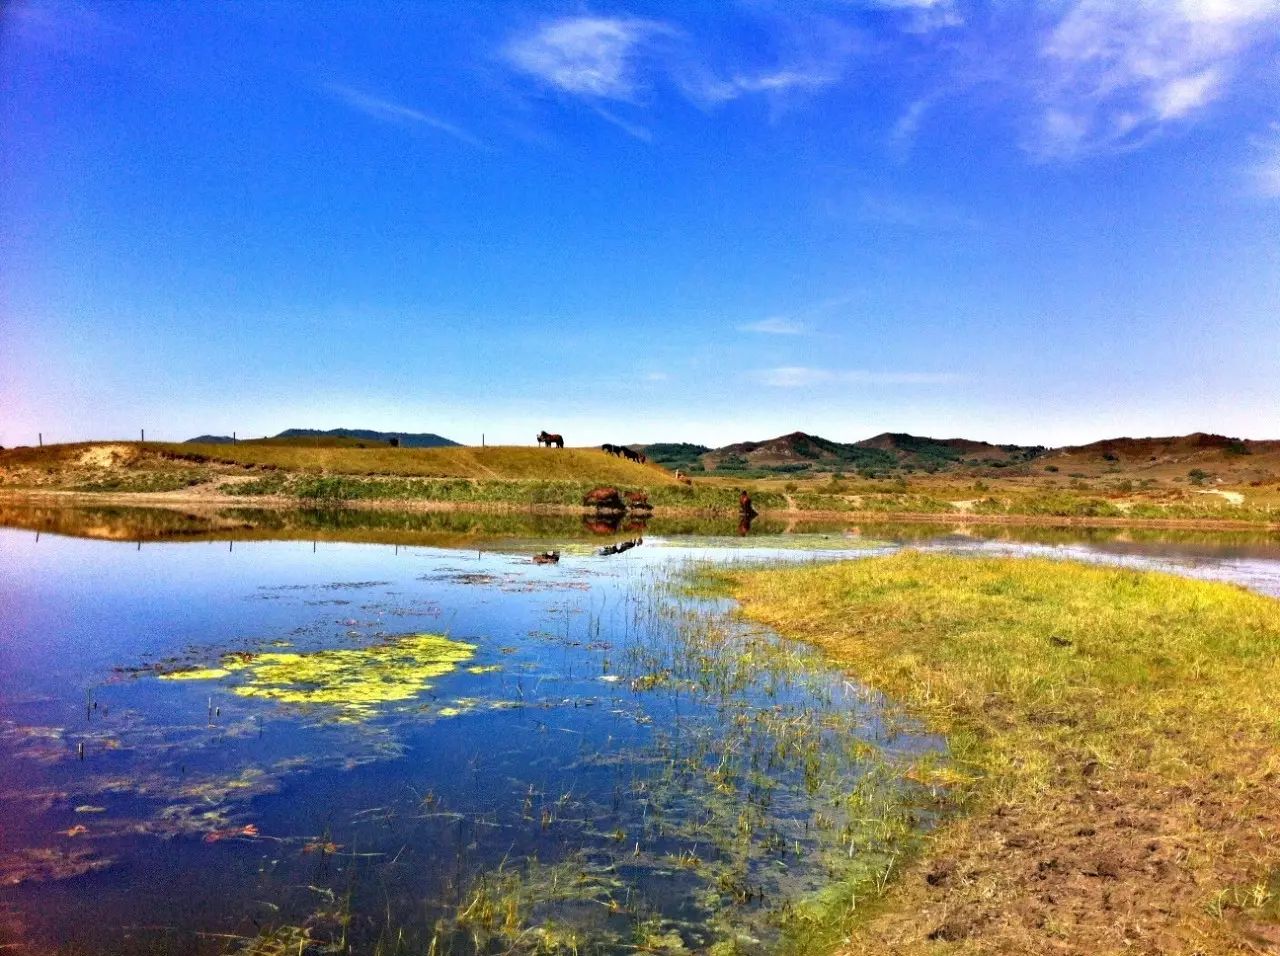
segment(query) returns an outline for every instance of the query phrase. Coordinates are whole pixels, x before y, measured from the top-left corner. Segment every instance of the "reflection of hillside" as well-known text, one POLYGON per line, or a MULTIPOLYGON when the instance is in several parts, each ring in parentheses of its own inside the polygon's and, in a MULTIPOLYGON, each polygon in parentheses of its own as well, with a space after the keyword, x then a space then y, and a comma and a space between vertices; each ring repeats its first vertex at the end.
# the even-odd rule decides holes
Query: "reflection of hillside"
MULTIPOLYGON (((194 510, 148 507, 49 506, 0 503, 0 525, 40 532, 99 539, 128 541, 205 540, 316 540, 455 547, 518 539, 589 539, 623 533, 679 534, 728 534, 736 525, 729 519, 688 518, 606 521, 572 515, 464 511, 410 512, 357 509, 324 509, 320 510, 231 508, 194 510)), ((757 525, 765 533, 781 531, 781 523, 757 525)))
MULTIPOLYGON (((739 529, 735 518, 657 517, 641 520, 509 512, 450 511, 412 512, 359 509, 261 509, 247 508, 187 509, 155 507, 43 505, 0 503, 0 525, 44 533, 117 541, 296 540, 462 547, 530 539, 593 540, 621 534, 661 536, 737 536, 739 529)), ((750 537, 783 533, 844 535, 851 532, 867 538, 912 542, 957 535, 972 539, 1047 544, 1089 543, 1118 545, 1160 542, 1246 548, 1253 545, 1276 547, 1276 536, 1265 531, 1204 532, 1191 530, 983 525, 922 522, 917 523, 813 521, 786 523, 765 518, 752 523, 750 537)))

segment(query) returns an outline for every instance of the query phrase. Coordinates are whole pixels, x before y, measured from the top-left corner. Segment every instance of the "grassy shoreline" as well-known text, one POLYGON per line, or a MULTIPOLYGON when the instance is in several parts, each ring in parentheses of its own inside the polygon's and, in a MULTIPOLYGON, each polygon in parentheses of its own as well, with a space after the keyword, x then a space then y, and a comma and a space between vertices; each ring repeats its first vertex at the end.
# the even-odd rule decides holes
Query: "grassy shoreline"
MULTIPOLYGON (((949 739, 956 773, 952 795, 963 812, 929 837, 924 850, 875 905, 859 905, 848 951, 860 953, 1229 953, 1266 952, 1280 940, 1280 704, 1280 603, 1237 587, 1165 575, 1038 559, 982 559, 908 552, 896 556, 798 568, 708 573, 709 583, 738 599, 743 615, 826 650, 862 681, 889 695, 949 739)), ((848 925, 848 899, 832 910, 831 920, 848 925)))

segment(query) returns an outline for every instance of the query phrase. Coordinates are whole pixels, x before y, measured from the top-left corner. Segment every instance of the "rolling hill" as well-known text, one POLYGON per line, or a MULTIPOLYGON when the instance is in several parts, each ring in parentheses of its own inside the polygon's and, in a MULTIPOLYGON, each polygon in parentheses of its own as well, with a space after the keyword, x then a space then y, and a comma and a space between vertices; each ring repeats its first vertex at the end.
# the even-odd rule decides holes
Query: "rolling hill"
POLYGON ((646 454, 658 463, 694 472, 702 471, 749 475, 855 472, 870 476, 919 472, 931 473, 978 468, 1006 468, 1024 465, 1047 451, 1039 446, 998 445, 965 439, 936 439, 900 433, 886 433, 855 443, 840 443, 799 431, 767 440, 736 443, 713 450, 704 446, 667 443, 645 446, 646 454))
MULTIPOLYGON (((397 439, 401 448, 457 447, 461 444, 433 433, 386 432, 368 429, 339 428, 324 430, 297 428, 288 428, 274 436, 257 439, 240 439, 235 443, 290 443, 322 446, 327 444, 359 447, 360 443, 389 445, 392 439, 397 439)), ((212 435, 207 434, 186 440, 185 444, 233 444, 232 436, 212 435)))
POLYGON ((1198 432, 1191 435, 1136 439, 1127 437, 1103 440, 1085 445, 1050 449, 1036 464, 1042 470, 1059 472, 1072 477, 1090 478, 1114 475, 1153 479, 1159 481, 1198 475, 1242 484, 1270 480, 1280 473, 1280 440, 1251 440, 1198 432))

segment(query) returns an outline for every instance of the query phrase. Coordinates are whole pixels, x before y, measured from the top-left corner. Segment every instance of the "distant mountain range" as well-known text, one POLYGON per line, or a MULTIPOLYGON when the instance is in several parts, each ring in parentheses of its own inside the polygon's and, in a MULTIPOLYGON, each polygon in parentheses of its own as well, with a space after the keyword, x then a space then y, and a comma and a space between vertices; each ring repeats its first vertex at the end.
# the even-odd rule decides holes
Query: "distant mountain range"
POLYGON ((1117 473, 1183 474, 1187 465, 1228 463, 1233 473, 1267 475, 1280 465, 1280 441, 1253 441, 1202 433, 1166 438, 1116 438, 1084 445, 1056 448, 1010 444, 1000 445, 960 438, 937 439, 900 433, 885 433, 854 443, 840 443, 799 431, 767 440, 742 442, 718 448, 686 443, 658 443, 639 446, 653 462, 693 473, 707 472, 747 477, 795 474, 847 473, 870 477, 887 477, 913 473, 981 472, 996 474, 1028 474, 1041 471, 1062 472, 1065 477, 1093 477, 1117 473))
MULTIPOLYGON (((386 432, 367 429, 352 429, 340 428, 325 430, 289 428, 270 438, 253 439, 257 441, 346 439, 357 441, 388 443, 397 438, 401 447, 442 447, 457 446, 461 444, 433 433, 418 433, 386 432)), ((230 444, 233 440, 231 436, 203 435, 187 440, 187 443, 212 444, 230 444)))
POLYGON ((742 442, 715 449, 699 445, 662 443, 645 446, 645 454, 655 462, 693 472, 710 471, 749 475, 830 472, 844 472, 871 475, 919 471, 934 472, 977 467, 1003 468, 1023 464, 1046 452, 1043 446, 996 445, 964 439, 936 439, 889 432, 855 443, 842 443, 801 432, 795 432, 767 440, 742 442))

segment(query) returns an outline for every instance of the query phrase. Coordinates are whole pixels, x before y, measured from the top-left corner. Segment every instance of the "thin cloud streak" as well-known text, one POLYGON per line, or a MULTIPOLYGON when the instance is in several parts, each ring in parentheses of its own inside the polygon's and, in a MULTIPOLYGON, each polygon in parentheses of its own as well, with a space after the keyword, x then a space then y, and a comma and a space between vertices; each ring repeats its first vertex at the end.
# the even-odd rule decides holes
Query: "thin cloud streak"
POLYGON ((750 323, 738 326, 738 331, 774 335, 801 335, 807 332, 806 327, 798 321, 782 316, 772 316, 750 323))
POLYGON ((964 380, 962 376, 949 373, 908 372, 855 370, 835 370, 802 366, 781 366, 756 372, 756 378, 767 386, 790 389, 807 388, 827 385, 942 385, 958 383, 964 380))
POLYGON ((417 109, 400 104, 338 84, 326 84, 325 89, 344 104, 366 115, 383 122, 420 124, 447 134, 469 145, 484 149, 484 144, 467 130, 417 109))
POLYGON ((1256 151, 1260 155, 1250 172, 1250 177, 1257 193, 1266 198, 1280 198, 1280 122, 1270 124, 1269 137, 1260 137, 1254 140, 1253 144, 1256 151))

